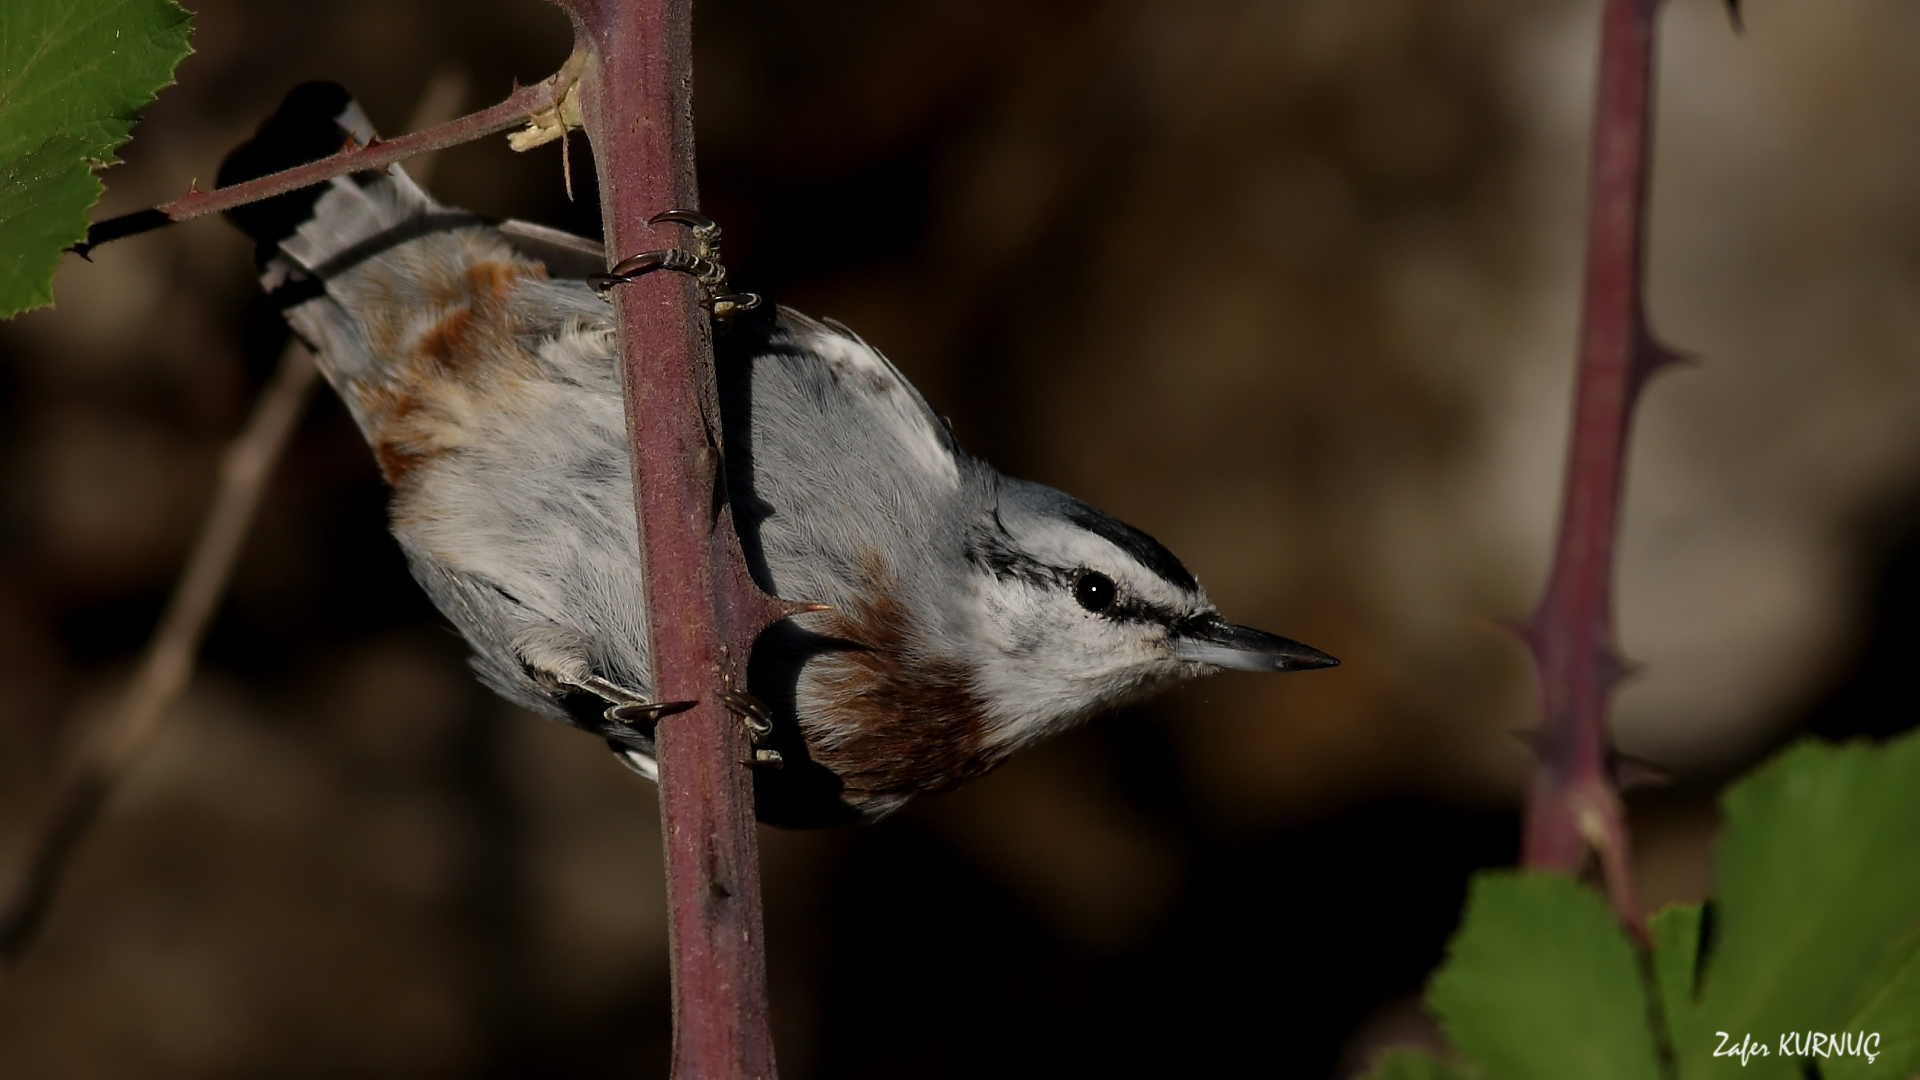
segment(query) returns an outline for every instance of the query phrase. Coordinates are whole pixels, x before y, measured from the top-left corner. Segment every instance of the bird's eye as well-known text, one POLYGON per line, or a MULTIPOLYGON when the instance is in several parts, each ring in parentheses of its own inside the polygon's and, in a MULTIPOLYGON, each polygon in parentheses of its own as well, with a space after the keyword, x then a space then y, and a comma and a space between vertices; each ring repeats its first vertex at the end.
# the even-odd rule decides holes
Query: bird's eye
POLYGON ((1109 607, 1116 599, 1116 586, 1112 579, 1100 572, 1088 571, 1081 574, 1075 582, 1073 589, 1075 600, 1085 609, 1092 612, 1099 612, 1109 607))

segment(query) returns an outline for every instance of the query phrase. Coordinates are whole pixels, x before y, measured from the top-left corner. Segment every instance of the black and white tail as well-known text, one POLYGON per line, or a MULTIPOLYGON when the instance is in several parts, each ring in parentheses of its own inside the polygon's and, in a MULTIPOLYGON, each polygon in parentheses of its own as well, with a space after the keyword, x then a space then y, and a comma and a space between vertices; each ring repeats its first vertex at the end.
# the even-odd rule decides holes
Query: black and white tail
MULTIPOLYGON (((283 277, 311 275, 356 246, 441 209, 397 165, 385 169, 359 172, 229 211, 228 217, 257 242, 256 261, 264 273, 280 262, 283 277)), ((366 145, 377 136, 363 108, 338 83, 312 82, 293 89, 250 139, 232 151, 219 168, 218 185, 224 187, 317 160, 338 152, 351 141, 366 145)))

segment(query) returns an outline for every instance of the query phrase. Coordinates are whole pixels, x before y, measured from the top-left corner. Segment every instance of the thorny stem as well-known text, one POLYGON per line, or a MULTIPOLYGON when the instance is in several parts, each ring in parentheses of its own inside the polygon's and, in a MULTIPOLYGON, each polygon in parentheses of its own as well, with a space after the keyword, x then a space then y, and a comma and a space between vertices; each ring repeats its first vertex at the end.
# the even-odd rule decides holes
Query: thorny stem
MULTIPOLYGON (((725 496, 710 324, 691 276, 663 273, 641 277, 614 290, 639 532, 644 560, 654 689, 658 699, 699 703, 659 725, 658 746, 674 1015, 673 1077, 688 1080, 775 1076, 768 1018, 754 799, 743 723, 721 701, 728 686, 744 686, 748 655, 761 629, 800 608, 761 594, 745 570, 725 496)), ((574 21, 582 68, 581 114, 596 155, 608 263, 645 250, 687 245, 677 226, 647 224, 663 210, 698 207, 691 107, 691 0, 557 0, 574 21)))
POLYGON ((1615 646, 1612 600, 1613 557, 1632 409, 1649 375, 1678 358, 1652 338, 1645 319, 1643 282, 1648 169, 1651 144, 1653 40, 1659 0, 1605 0, 1592 150, 1584 298, 1570 450, 1556 552, 1546 593, 1524 631, 1539 671, 1541 720, 1533 742, 1537 757, 1527 804, 1522 860, 1528 865, 1576 873, 1590 847, 1597 852, 1611 902, 1624 925, 1643 941, 1645 932, 1632 885, 1630 847, 1622 805, 1610 770, 1607 713, 1612 691, 1626 671, 1615 646))
POLYGON ((330 156, 300 166, 208 192, 194 190, 172 202, 93 224, 86 240, 71 249, 83 257, 100 244, 170 224, 223 211, 303 188, 346 173, 383 168, 413 156, 470 142, 539 118, 557 115, 578 82, 581 57, 576 53, 552 76, 532 86, 516 88, 507 98, 488 108, 396 138, 359 145, 351 142, 330 156))
POLYGON ((26 867, 0 915, 0 965, 12 968, 35 940, 70 857, 128 764, 149 741, 167 712, 187 685, 197 654, 247 536, 267 482, 306 404, 317 374, 313 359, 303 346, 290 344, 244 427, 222 457, 218 488, 186 567, 132 681, 109 720, 90 735, 68 773, 36 838, 26 867))

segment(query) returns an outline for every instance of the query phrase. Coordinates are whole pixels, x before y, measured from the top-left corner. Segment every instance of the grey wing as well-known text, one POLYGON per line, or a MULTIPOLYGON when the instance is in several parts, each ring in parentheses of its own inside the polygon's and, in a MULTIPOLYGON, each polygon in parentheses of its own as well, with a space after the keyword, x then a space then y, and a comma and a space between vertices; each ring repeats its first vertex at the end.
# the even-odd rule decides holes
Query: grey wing
POLYGON ((920 394, 883 355, 850 331, 782 309, 760 332, 723 336, 722 393, 735 510, 745 546, 777 596, 798 600, 843 604, 868 585, 876 559, 891 581, 930 589, 943 588, 966 525, 956 515, 959 508, 977 504, 993 474, 964 453, 920 394))
POLYGON ((456 570, 410 543, 405 533, 396 535, 407 558, 413 576, 438 609, 456 626, 474 652, 469 662, 482 682, 505 698, 525 708, 568 723, 572 720, 550 690, 540 685, 527 670, 523 657, 504 631, 509 625, 535 623, 536 617, 495 584, 474 574, 456 570), (514 609, 519 618, 501 618, 503 609, 514 609))
POLYGON ((622 763, 651 781, 659 778, 653 739, 649 733, 622 728, 604 718, 605 705, 617 703, 608 693, 627 689, 596 668, 591 644, 580 634, 540 617, 494 583, 454 569, 415 548, 400 537, 412 574, 440 611, 453 622, 473 650, 468 662, 482 683, 507 700, 539 714, 602 736, 622 763))

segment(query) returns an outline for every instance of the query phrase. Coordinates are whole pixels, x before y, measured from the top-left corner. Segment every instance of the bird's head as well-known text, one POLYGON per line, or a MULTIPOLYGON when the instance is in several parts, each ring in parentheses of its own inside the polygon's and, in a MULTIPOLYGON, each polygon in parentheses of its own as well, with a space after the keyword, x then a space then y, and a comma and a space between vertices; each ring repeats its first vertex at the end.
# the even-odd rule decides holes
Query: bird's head
POLYGON ((1300 642, 1224 621, 1184 564, 1150 536, 1056 490, 1024 481, 1001 479, 994 511, 968 538, 967 637, 972 641, 972 681, 1003 744, 1020 745, 1099 711, 1219 668, 1274 672, 1331 666, 1339 661, 1300 642))

